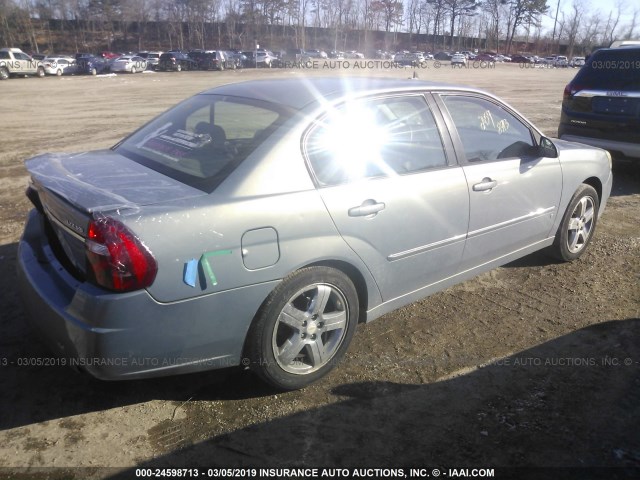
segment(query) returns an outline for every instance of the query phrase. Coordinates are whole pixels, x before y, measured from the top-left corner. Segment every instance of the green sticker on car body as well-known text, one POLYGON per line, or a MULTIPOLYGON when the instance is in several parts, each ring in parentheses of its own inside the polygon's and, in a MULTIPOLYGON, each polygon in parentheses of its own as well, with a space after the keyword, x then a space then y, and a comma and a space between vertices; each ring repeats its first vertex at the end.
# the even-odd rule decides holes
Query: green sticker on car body
POLYGON ((211 282, 212 286, 216 286, 218 282, 210 263, 209 258, 216 256, 227 255, 232 254, 232 250, 220 250, 216 251, 203 253, 200 259, 200 263, 202 266, 205 273, 208 277, 211 282))

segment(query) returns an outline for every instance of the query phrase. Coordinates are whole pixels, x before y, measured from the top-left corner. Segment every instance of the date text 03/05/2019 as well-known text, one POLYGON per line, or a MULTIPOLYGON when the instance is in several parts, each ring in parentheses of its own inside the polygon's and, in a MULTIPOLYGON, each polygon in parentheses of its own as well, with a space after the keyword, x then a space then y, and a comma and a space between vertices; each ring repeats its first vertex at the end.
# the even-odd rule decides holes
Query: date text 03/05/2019
POLYGON ((441 476, 452 477, 478 477, 491 478, 495 476, 495 470, 490 468, 458 469, 416 468, 405 469, 401 468, 354 468, 350 469, 344 468, 205 468, 161 469, 139 468, 135 470, 136 478, 150 477, 155 478, 159 477, 180 478, 247 478, 436 478, 441 476))

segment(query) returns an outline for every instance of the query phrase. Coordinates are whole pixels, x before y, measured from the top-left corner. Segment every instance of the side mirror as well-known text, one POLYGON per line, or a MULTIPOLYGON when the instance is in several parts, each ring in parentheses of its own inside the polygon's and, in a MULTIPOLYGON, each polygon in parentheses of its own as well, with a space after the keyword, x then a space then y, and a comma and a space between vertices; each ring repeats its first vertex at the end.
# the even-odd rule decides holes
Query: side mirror
POLYGON ((552 158, 558 158, 558 153, 557 149, 553 143, 549 138, 545 137, 541 137, 539 147, 539 154, 541 157, 552 158))

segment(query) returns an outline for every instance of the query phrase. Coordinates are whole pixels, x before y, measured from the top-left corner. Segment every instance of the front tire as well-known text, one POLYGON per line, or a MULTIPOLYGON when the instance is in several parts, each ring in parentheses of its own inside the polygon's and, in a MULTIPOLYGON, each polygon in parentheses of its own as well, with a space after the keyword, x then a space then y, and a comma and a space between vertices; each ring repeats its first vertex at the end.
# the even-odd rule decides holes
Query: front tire
POLYGON ((5 80, 9 79, 10 75, 10 74, 7 68, 5 67, 0 67, 0 80, 5 80))
POLYGON ((550 254, 557 259, 564 261, 573 261, 583 254, 591 240, 595 231, 599 206, 599 197, 594 188, 583 183, 574 194, 564 215, 553 244, 550 248, 550 254))
POLYGON ((250 329, 245 350, 248 361, 244 360, 265 382, 281 390, 292 390, 299 389, 316 381, 331 371, 347 350, 356 328, 359 313, 358 296, 353 282, 341 271, 327 267, 308 267, 291 274, 278 285, 263 304, 250 329))

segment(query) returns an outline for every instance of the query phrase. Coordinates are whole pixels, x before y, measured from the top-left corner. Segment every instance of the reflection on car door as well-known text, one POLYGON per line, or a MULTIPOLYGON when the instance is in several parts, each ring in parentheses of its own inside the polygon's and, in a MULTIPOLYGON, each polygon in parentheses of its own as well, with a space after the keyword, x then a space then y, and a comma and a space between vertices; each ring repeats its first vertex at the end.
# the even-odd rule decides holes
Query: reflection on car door
POLYGON ((306 148, 308 158, 323 200, 338 230, 347 243, 368 266, 380 289, 384 301, 391 300, 452 275, 457 269, 464 249, 469 209, 467 186, 462 168, 448 163, 438 127, 424 97, 418 95, 366 100, 344 105, 320 121, 307 137, 306 148))
POLYGON ((532 245, 549 237, 556 216, 561 193, 562 175, 558 158, 543 158, 534 153, 535 139, 530 128, 513 114, 489 99, 468 95, 441 95, 446 110, 450 115, 459 138, 456 142, 459 158, 464 157, 463 168, 468 184, 470 203, 470 217, 467 240, 461 269, 468 269, 532 245))

